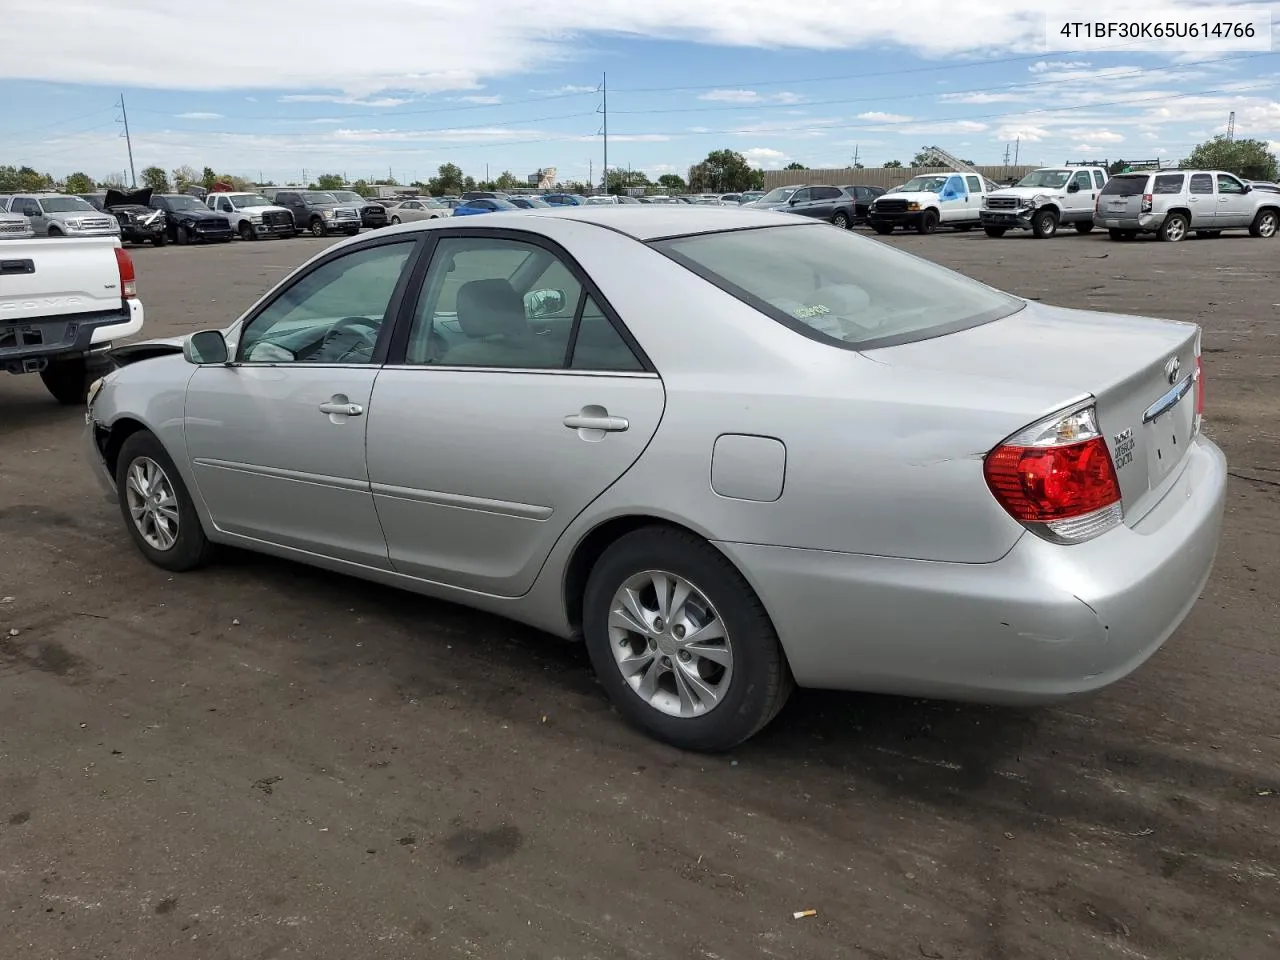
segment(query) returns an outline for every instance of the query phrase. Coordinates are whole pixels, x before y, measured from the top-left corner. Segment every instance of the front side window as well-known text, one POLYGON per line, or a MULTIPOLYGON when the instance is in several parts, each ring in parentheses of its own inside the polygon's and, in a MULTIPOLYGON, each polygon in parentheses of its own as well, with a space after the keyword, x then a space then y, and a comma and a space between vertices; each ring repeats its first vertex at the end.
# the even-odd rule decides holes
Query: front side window
POLYGON ((811 190, 808 188, 802 188, 794 193, 791 198, 792 202, 797 203, 808 202, 811 198, 811 190))
POLYGON ((1090 175, 1088 171, 1080 171, 1075 174, 1074 181, 1079 190, 1087 192, 1092 191, 1092 184, 1090 175))
POLYGON ((1218 190, 1220 194, 1229 194, 1242 195, 1245 191, 1242 183, 1234 177, 1226 174, 1218 174, 1217 177, 1218 190))
POLYGON ((966 181, 970 192, 977 193, 983 192, 983 188, 981 180, 978 176, 966 176, 966 181))
POLYGON ((238 357, 241 362, 297 363, 370 363, 398 281, 416 242, 411 240, 361 249, 328 261, 297 280, 248 323, 241 338, 238 357))
POLYGON ((1010 315, 1024 307, 1024 302, 946 269, 850 233, 801 224, 706 234, 655 242, 655 248, 770 317, 830 343, 857 348, 921 339, 1010 315))

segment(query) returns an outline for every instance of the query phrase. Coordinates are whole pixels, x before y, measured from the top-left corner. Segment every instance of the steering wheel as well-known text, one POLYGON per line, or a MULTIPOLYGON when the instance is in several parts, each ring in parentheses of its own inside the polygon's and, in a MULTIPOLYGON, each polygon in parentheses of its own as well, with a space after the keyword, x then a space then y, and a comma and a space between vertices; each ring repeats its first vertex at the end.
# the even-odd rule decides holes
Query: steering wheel
POLYGON ((373 326, 376 322, 362 316, 348 316, 340 319, 334 323, 324 335, 319 352, 325 352, 344 336, 351 341, 339 356, 335 358, 334 362, 344 361, 355 351, 363 349, 371 356, 376 345, 377 335, 376 330, 372 332, 357 328, 373 326))

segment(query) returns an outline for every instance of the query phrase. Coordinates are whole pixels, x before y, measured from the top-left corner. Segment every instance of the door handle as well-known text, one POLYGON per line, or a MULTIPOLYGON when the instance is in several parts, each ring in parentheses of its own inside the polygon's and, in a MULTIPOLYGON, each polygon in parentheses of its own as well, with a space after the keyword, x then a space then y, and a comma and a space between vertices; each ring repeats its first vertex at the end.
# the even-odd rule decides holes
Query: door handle
POLYGON ((363 414, 363 407, 357 404, 352 403, 324 402, 319 405, 320 412, 327 415, 359 416, 363 414))
POLYGON ((629 427, 629 421, 625 418, 606 415, 593 415, 575 414, 564 417, 563 423, 566 428, 578 430, 599 430, 607 432, 619 432, 626 431, 629 427))
POLYGON ((1220 197, 1218 201, 1218 202, 1223 203, 1229 202, 1230 198, 1226 197, 1220 197))

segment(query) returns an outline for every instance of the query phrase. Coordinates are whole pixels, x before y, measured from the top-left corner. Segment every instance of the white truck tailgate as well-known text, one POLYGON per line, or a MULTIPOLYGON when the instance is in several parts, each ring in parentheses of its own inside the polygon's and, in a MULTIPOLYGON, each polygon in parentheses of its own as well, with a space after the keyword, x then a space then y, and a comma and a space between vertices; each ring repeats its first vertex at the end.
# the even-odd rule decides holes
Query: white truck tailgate
POLYGON ((115 237, 50 240, 7 241, 0 245, 0 326, 36 319, 121 310, 122 302, 118 265, 113 250, 122 246, 115 237))

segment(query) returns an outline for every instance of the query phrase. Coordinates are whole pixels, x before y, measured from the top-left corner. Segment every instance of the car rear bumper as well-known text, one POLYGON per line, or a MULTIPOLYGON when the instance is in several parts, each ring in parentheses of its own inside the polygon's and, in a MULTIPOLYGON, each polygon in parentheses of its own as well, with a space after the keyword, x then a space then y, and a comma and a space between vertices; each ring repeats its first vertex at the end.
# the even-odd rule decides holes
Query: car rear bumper
POLYGON ((124 301, 120 309, 84 314, 38 318, 8 325, 0 324, 0 368, 15 373, 41 367, 40 361, 85 356, 109 349, 114 341, 133 335, 143 329, 144 311, 141 301, 135 300, 124 301), (35 368, 23 361, 37 362, 35 368))
POLYGON ((1102 227, 1106 229, 1133 230, 1141 232, 1153 232, 1159 229, 1164 219, 1163 213, 1159 215, 1148 213, 1135 217, 1109 217, 1104 215, 1096 222, 1102 227))
POLYGON ((1048 703, 1100 689, 1125 677, 1156 652, 1188 614, 1209 577, 1218 545, 1226 486, 1226 460, 1216 445, 1200 436, 1187 454, 1180 476, 1157 506, 1132 527, 1123 526, 1084 544, 1057 546, 1028 532, 1001 561, 982 564, 937 563, 734 543, 717 544, 750 580, 773 619, 798 684, 808 686, 1011 704, 1048 703))

